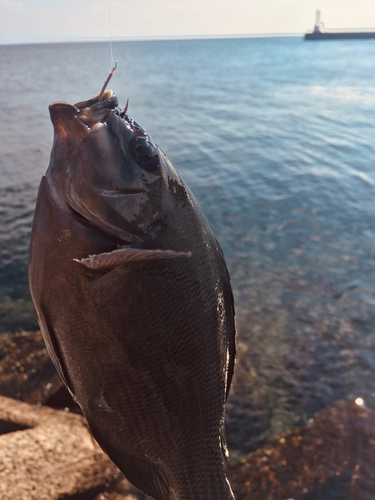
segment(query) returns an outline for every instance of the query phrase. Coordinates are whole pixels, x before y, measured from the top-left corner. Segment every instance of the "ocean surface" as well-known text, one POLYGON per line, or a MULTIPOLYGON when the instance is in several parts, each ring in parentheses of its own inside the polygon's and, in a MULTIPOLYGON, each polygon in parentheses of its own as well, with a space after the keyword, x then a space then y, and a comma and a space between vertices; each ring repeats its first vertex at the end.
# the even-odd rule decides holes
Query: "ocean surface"
MULTIPOLYGON (((118 60, 118 69, 110 84, 123 108, 130 98, 129 115, 146 129, 175 165, 199 200, 223 248, 231 275, 237 310, 238 358, 235 382, 228 405, 228 444, 242 453, 255 449, 275 434, 305 423, 314 413, 338 400, 362 398, 368 407, 375 407, 375 40, 307 42, 298 37, 277 38, 126 42, 113 43, 114 58, 118 60)), ((27 286, 28 245, 38 184, 47 167, 53 136, 47 105, 60 99, 72 104, 89 98, 99 91, 111 67, 109 43, 67 44, 0 46, 0 332, 38 329, 27 286)))

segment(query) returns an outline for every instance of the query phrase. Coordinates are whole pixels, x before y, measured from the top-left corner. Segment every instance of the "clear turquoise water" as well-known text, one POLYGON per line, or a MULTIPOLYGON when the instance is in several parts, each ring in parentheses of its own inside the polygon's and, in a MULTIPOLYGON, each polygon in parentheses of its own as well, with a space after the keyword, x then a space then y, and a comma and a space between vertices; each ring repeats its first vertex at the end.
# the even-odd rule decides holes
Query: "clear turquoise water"
MULTIPOLYGON (((305 421, 317 410, 340 398, 363 397, 369 406, 375 407, 375 258, 375 152, 374 148, 375 74, 375 40, 363 40, 305 43, 301 38, 273 38, 113 43, 114 57, 120 62, 111 86, 123 107, 130 97, 129 114, 147 130, 176 166, 199 200, 224 249, 230 269, 237 306, 239 345, 238 379, 228 408, 229 442, 248 451, 271 434, 305 421), (247 424, 238 431, 242 411, 247 424), (258 427, 267 434, 259 437, 258 427)), ((36 327, 29 303, 26 275, 28 242, 38 182, 47 168, 52 137, 47 105, 59 99, 72 103, 89 98, 99 90, 111 66, 108 43, 0 46, 1 81, 0 111, 0 331, 36 327)))

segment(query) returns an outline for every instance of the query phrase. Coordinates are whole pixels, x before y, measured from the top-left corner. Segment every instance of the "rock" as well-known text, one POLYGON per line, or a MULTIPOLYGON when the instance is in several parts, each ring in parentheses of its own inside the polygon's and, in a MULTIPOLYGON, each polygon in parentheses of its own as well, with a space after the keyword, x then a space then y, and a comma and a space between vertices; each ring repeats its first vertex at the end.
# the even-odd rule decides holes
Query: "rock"
POLYGON ((291 433, 278 436, 268 445, 248 455, 242 464, 230 470, 230 478, 237 500, 373 500, 375 489, 375 412, 351 402, 340 402, 329 409, 323 410, 315 415, 306 426, 296 429, 291 433))
MULTIPOLYGON (((373 500, 375 488, 375 412, 352 403, 342 402, 315 415, 307 425, 287 434, 281 434, 269 444, 251 453, 242 461, 243 454, 232 444, 230 476, 237 500, 373 500)), ((128 483, 91 437, 83 417, 65 412, 57 412, 47 408, 29 406, 0 396, 0 500, 55 500, 145 500, 149 498, 128 483)), ((4 333, 0 338, 0 395, 13 397, 25 402, 78 410, 72 399, 56 372, 45 348, 41 332, 4 333)), ((248 388, 249 380, 263 380, 261 370, 257 373, 249 357, 246 345, 240 342, 235 386, 231 396, 244 396, 236 412, 229 412, 228 420, 243 442, 249 437, 260 446, 269 439, 270 433, 265 433, 266 423, 275 421, 275 431, 281 431, 276 424, 280 421, 295 425, 282 415, 284 393, 278 398, 279 406, 272 400, 269 406, 272 410, 249 404, 249 390, 241 392, 241 387, 248 388)), ((370 355, 363 350, 360 354, 368 362, 370 355)), ((301 382, 291 380, 296 388, 300 390, 301 382)), ((259 396, 259 387, 255 384, 252 391, 259 396)), ((292 364, 288 369, 288 374, 294 369, 292 364)))
POLYGON ((152 500, 150 497, 143 493, 133 486, 125 479, 121 480, 112 488, 110 493, 101 493, 96 496, 93 500, 152 500))
POLYGON ((73 401, 58 375, 48 354, 40 331, 35 332, 26 332, 8 333, 0 335, 0 395, 15 398, 33 404, 43 404, 58 408, 68 408, 75 411, 79 411, 78 406, 73 401))
POLYGON ((0 395, 0 500, 80 500, 92 498, 121 477, 121 473, 95 442, 89 431, 84 419, 79 415, 40 406, 32 406, 0 395))

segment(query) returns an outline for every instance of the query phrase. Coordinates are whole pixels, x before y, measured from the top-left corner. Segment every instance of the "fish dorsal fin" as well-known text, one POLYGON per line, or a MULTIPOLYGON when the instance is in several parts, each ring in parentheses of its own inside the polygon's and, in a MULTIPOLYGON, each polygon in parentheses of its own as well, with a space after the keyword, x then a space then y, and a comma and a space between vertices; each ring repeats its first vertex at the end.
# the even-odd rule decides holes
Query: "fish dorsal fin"
POLYGON ((132 262, 139 261, 157 260, 164 259, 179 258, 183 257, 187 258, 191 256, 191 252, 178 252, 171 250, 149 250, 133 248, 122 248, 111 252, 95 255, 91 255, 87 258, 81 259, 73 259, 77 262, 92 270, 103 272, 107 272, 119 265, 132 262))

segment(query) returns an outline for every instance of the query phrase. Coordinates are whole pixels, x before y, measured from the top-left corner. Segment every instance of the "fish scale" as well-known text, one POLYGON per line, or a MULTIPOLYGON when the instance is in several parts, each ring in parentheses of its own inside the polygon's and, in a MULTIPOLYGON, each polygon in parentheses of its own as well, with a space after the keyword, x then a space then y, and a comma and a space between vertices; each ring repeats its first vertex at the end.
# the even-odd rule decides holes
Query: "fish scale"
POLYGON ((198 203, 170 162, 142 127, 119 109, 117 99, 111 90, 105 90, 90 100, 72 106, 66 103, 55 103, 49 106, 55 133, 50 165, 40 184, 31 238, 29 271, 30 289, 48 351, 60 375, 80 406, 94 436, 113 461, 133 484, 156 500, 229 500, 234 498, 225 471, 222 451, 226 449, 224 431, 225 404, 233 373, 235 350, 234 306, 229 277, 222 251, 198 203))

